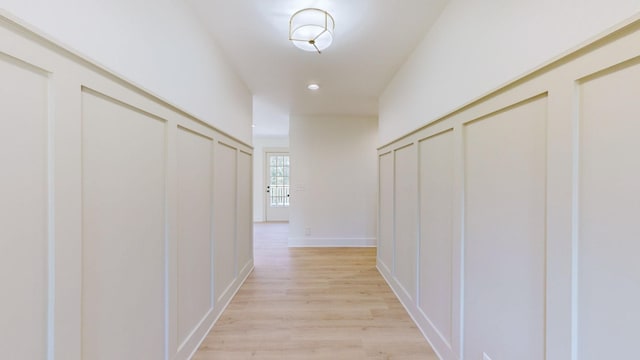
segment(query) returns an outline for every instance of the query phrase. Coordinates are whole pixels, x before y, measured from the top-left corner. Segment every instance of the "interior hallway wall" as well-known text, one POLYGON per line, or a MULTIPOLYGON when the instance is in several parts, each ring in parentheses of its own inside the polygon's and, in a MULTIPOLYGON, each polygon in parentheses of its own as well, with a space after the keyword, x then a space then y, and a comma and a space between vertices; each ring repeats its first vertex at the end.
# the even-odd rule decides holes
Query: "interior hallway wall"
POLYGON ((289 137, 254 137, 253 140, 254 152, 253 171, 254 175, 253 184, 253 191, 254 195, 253 202, 253 216, 254 222, 264 222, 266 218, 265 215, 265 193, 266 189, 265 178, 265 151, 280 151, 289 152, 289 137))
MULTIPOLYGON (((113 359, 188 360, 253 268, 252 217, 252 147, 191 116, 167 102, 34 33, 10 19, 0 16, 0 263, 0 359, 108 360, 113 359)), ((224 116, 235 110, 233 105, 219 109, 224 116)), ((249 103, 239 116, 252 109, 249 103)))
POLYGON ((325 116, 292 116, 290 123, 291 185, 290 235, 289 242, 290 246, 376 246, 376 173, 377 169, 375 147, 377 131, 377 119, 372 117, 325 116))
POLYGON ((494 0, 483 1, 463 0, 451 0, 439 18, 389 84, 380 98, 379 115, 379 144, 385 144, 438 118, 526 73, 597 35, 609 28, 631 17, 640 10, 640 0, 532 0, 516 1, 494 0))
POLYGON ((191 8, 184 1, 160 0, 151 2, 143 0, 28 0, 1 0, 0 7, 57 41, 173 104, 185 111, 246 143, 251 143, 252 101, 250 92, 226 61, 223 55, 191 8))
POLYGON ((640 301, 640 277, 637 215, 640 211, 638 144, 640 109, 640 16, 637 2, 573 1, 552 2, 485 2, 479 5, 455 0, 440 21, 451 21, 451 33, 444 33, 436 26, 386 91, 381 104, 381 141, 394 140, 379 149, 379 226, 378 267, 443 360, 509 359, 530 360, 588 360, 633 358, 637 352, 634 343, 640 316, 637 305, 640 301), (544 60, 551 63, 455 111, 445 111, 461 105, 462 96, 478 97, 513 67, 539 66, 544 60), (573 41, 605 30, 596 41, 569 53, 574 44, 561 29, 563 23, 573 41), (480 44, 494 44, 483 48, 458 38, 463 32, 480 44), (449 49, 450 64, 433 62, 449 49), (549 61, 556 51, 568 51, 558 61, 549 61), (611 30, 605 31, 617 19, 624 20, 611 30), (478 19, 491 19, 481 25, 478 19))

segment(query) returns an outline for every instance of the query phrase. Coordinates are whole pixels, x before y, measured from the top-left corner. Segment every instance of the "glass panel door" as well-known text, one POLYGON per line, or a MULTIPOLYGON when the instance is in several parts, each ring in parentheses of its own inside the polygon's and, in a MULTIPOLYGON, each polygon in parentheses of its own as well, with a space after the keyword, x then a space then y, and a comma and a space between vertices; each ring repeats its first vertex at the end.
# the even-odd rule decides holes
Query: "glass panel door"
POLYGON ((288 221, 289 193, 289 188, 290 182, 289 178, 290 170, 290 161, 288 153, 266 153, 267 164, 266 209, 266 221, 288 221))

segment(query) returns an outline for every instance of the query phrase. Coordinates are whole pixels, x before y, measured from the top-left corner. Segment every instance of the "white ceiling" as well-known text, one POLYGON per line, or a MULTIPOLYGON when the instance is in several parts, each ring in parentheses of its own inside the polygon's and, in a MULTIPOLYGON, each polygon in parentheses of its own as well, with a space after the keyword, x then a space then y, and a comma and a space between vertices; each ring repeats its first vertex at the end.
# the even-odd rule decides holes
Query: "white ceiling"
POLYGON ((400 66, 407 58, 445 6, 448 0, 185 0, 191 4, 211 32, 215 40, 254 96, 254 136, 287 136, 290 115, 376 115, 378 111, 378 97, 400 66), (321 54, 302 51, 288 41, 288 28, 290 15, 306 6, 327 10, 335 19, 334 43, 321 54), (305 87, 312 82, 320 83, 321 89, 313 93, 305 87))

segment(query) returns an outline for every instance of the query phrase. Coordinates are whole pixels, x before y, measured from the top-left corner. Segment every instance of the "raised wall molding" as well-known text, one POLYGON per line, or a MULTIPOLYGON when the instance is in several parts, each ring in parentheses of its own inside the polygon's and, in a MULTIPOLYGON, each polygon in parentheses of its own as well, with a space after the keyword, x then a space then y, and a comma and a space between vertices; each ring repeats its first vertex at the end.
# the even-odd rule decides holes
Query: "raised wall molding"
POLYGON ((605 357, 627 358, 636 353, 630 337, 640 319, 635 303, 640 302, 640 288, 630 285, 640 283, 640 269, 632 256, 640 251, 634 218, 640 210, 636 184, 640 183, 638 132, 640 78, 640 20, 635 20, 503 87, 379 149, 379 238, 378 267, 442 360, 475 360, 485 352, 495 358, 527 360, 593 360, 605 357), (450 142, 432 145, 443 134, 451 134, 450 142), (409 249, 418 249, 419 257, 411 256, 409 249), (415 278, 416 292, 409 284, 415 278), (449 197, 447 183, 453 188, 449 197))
POLYGON ((253 268, 251 186, 253 148, 120 77, 4 16, 0 16, 0 164, 2 168, 0 214, 0 284, 5 295, 0 302, 0 316, 4 323, 0 331, 0 358, 61 359, 65 360, 142 358, 188 360, 253 268))

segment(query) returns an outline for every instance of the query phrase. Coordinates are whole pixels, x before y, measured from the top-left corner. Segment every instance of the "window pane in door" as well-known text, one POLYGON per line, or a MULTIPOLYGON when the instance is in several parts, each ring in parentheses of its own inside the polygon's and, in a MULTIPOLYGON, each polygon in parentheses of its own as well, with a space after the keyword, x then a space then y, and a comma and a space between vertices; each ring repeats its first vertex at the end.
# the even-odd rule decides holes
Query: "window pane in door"
POLYGON ((270 167, 269 172, 270 176, 269 193, 269 205, 272 207, 289 207, 289 155, 270 155, 269 163, 270 167))

